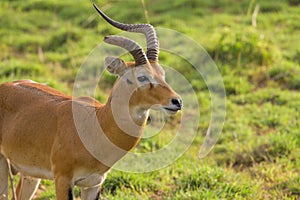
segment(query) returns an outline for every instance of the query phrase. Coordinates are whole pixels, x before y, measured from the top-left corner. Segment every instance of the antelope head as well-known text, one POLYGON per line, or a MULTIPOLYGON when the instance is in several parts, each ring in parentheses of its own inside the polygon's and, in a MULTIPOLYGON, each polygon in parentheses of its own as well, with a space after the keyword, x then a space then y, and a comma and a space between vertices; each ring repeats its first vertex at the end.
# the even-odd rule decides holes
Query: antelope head
POLYGON ((109 72, 120 76, 116 83, 113 90, 118 90, 115 88, 120 88, 119 92, 127 93, 131 93, 129 104, 130 109, 137 109, 141 110, 158 109, 162 110, 169 114, 173 114, 182 109, 182 101, 180 97, 165 81, 165 72, 158 62, 159 45, 155 30, 150 24, 125 24, 113 20, 107 16, 95 5, 94 6, 99 14, 110 24, 115 27, 125 31, 132 32, 142 33, 146 36, 147 46, 146 54, 143 50, 142 47, 135 42, 127 38, 118 36, 106 36, 104 40, 107 43, 121 47, 130 52, 134 59, 134 62, 125 62, 119 58, 111 57, 106 58, 105 63, 109 72))

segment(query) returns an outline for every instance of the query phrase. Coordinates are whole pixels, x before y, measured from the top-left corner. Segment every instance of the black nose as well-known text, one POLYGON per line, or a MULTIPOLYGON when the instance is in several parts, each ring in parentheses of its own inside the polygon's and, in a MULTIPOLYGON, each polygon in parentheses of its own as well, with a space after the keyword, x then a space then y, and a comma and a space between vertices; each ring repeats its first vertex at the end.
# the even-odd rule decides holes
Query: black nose
POLYGON ((171 101, 172 104, 176 106, 180 109, 182 108, 182 100, 179 98, 172 98, 171 101))

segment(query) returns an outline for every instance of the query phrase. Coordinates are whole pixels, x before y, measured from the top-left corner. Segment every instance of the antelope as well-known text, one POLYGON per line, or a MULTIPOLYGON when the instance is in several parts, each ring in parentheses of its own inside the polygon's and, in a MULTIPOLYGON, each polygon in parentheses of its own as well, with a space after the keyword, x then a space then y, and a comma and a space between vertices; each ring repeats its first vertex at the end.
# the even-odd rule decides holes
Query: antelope
POLYGON ((145 34, 147 44, 146 54, 141 46, 128 38, 117 36, 105 36, 104 42, 126 49, 134 57, 134 62, 127 62, 115 57, 106 57, 105 64, 110 73, 119 76, 105 105, 90 97, 74 97, 66 95, 46 85, 29 80, 22 80, 0 84, 0 199, 8 197, 8 180, 9 166, 16 173, 20 173, 21 177, 16 189, 17 199, 31 199, 35 193, 41 179, 54 179, 56 198, 60 200, 73 199, 73 186, 81 187, 81 199, 98 199, 100 195, 100 188, 112 166, 136 146, 141 138, 148 117, 149 109, 159 109, 173 115, 182 109, 182 101, 180 97, 165 81, 165 73, 158 61, 159 45, 155 30, 151 24, 127 24, 118 22, 108 17, 94 4, 95 9, 108 23, 117 28, 126 31, 145 34))

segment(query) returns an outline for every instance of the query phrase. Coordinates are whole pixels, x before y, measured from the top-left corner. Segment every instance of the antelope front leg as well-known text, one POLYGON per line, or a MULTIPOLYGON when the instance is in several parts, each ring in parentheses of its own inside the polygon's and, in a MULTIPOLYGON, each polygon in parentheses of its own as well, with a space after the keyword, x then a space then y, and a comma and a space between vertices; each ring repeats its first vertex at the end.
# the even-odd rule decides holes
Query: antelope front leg
POLYGON ((66 176, 56 176, 55 179, 55 183, 56 199, 61 200, 73 200, 73 188, 72 179, 66 176))
POLYGON ((2 155, 0 153, 0 200, 3 200, 8 198, 8 168, 6 158, 2 155))
POLYGON ((81 188, 81 199, 84 200, 96 200, 100 198, 100 187, 94 187, 92 188, 81 188))
POLYGON ((21 175, 21 177, 18 183, 17 190, 16 188, 17 199, 20 200, 28 200, 32 199, 35 193, 38 188, 39 182, 40 184, 40 179, 33 178, 29 177, 26 177, 21 175))

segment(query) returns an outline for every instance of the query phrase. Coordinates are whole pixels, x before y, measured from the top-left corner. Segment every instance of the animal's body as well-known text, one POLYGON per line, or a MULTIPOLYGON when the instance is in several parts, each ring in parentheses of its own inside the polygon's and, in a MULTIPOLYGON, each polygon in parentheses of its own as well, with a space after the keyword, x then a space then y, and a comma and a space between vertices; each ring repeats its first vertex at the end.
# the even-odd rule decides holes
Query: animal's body
MULTIPOLYGON (((21 174, 21 179, 17 187, 17 199, 30 199, 34 194, 41 179, 51 179, 55 180, 56 198, 60 200, 73 199, 73 185, 81 186, 82 199, 98 199, 100 191, 100 187, 111 167, 139 142, 148 116, 148 110, 152 108, 161 109, 174 115, 182 106, 180 98, 164 80, 164 71, 158 63, 158 42, 154 41, 155 49, 149 48, 146 55, 140 46, 128 39, 114 36, 105 37, 105 42, 125 48, 133 55, 135 62, 125 62, 117 58, 107 58, 106 63, 108 71, 120 77, 116 82, 106 104, 102 104, 90 97, 83 97, 77 98, 66 95, 48 86, 27 80, 0 84, 0 195, 7 196, 7 188, 8 166, 6 161, 9 160, 13 169, 21 174), (79 136, 83 133, 86 138, 94 136, 105 136, 110 143, 93 144, 97 152, 101 154, 103 159, 96 158, 79 136), (74 107, 82 122, 83 129, 79 134, 80 121, 74 119, 74 107), (94 129, 94 124, 100 124, 101 130, 94 129), (119 121, 126 125, 125 129, 121 127, 119 121), (123 151, 117 151, 113 150, 116 146, 123 151), (124 98, 130 94, 130 98, 124 98), (114 114, 117 109, 118 115, 114 114)), ((139 27, 131 26, 141 26, 152 34, 145 33, 149 44, 156 39, 154 29, 149 25, 130 25, 127 31, 132 31, 139 27)), ((124 30, 128 25, 115 22, 105 16, 106 20, 113 25, 124 30)), ((137 33, 145 30, 138 30, 137 33)))
POLYGON ((120 131, 116 131, 117 125, 113 124, 113 116, 111 112, 109 104, 102 105, 96 101, 86 98, 74 98, 63 94, 47 86, 29 81, 18 81, 0 85, 0 114, 1 112, 0 122, 1 132, 0 139, 2 159, 8 158, 14 169, 22 173, 23 176, 59 180, 60 174, 63 174, 63 178, 66 183, 67 190, 71 188, 70 186, 77 185, 85 188, 98 186, 104 181, 106 174, 110 167, 104 165, 96 159, 87 151, 79 137, 74 122, 72 111, 72 104, 76 103, 76 105, 81 106, 87 109, 97 110, 99 117, 99 122, 103 130, 107 135, 116 133, 121 142, 117 145, 124 149, 129 150, 138 142, 138 138, 129 137, 125 132, 123 136, 120 131), (55 172, 57 168, 59 172, 55 172))

